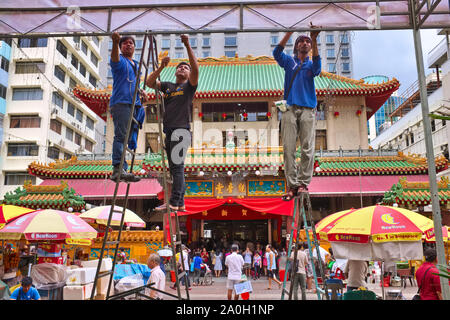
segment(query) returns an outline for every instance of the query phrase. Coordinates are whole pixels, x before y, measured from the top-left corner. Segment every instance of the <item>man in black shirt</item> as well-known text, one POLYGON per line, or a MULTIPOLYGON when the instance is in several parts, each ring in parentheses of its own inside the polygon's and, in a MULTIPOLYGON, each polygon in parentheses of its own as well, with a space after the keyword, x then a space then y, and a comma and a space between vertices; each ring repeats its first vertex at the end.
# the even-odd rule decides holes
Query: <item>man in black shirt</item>
MULTIPOLYGON (((184 196, 185 191, 184 168, 184 160, 188 149, 191 143, 190 124, 190 110, 197 86, 199 74, 198 62, 192 49, 187 35, 181 35, 181 41, 186 47, 189 59, 189 63, 185 62, 181 62, 177 65, 175 73, 176 82, 159 82, 157 79, 161 72, 170 63, 170 57, 163 57, 160 67, 151 74, 146 81, 147 86, 155 87, 164 93, 164 101, 163 130, 166 136, 165 141, 165 148, 169 164, 169 170, 172 176, 173 180, 171 196, 169 202, 169 208, 172 210, 185 211, 184 196)), ((157 210, 166 210, 166 203, 154 209, 157 210)))

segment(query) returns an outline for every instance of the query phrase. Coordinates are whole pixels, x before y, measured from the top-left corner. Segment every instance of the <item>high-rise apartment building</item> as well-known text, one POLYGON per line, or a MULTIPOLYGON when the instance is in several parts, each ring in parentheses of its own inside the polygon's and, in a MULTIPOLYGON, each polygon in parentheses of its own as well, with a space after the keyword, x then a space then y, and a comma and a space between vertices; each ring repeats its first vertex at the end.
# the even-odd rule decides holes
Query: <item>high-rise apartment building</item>
POLYGON ((27 180, 40 184, 36 177, 28 175, 27 170, 29 164, 34 161, 44 163, 60 159, 66 159, 77 154, 87 154, 95 152, 94 148, 104 130, 96 115, 71 93, 72 88, 78 85, 94 89, 98 86, 100 81, 99 66, 102 59, 100 52, 101 39, 97 37, 66 37, 62 38, 27 38, 13 39, 11 45, 11 59, 9 59, 9 78, 5 98, 6 105, 3 123, 3 142, 1 146, 0 199, 7 192, 15 189, 27 180))
MULTIPOLYGON (((6 95, 8 90, 8 86, 9 68, 11 57, 11 39, 6 40, 0 41, 0 147, 3 143, 3 137, 4 125, 3 120, 5 116, 6 112, 6 95)), ((2 161, 1 154, 0 155, 0 165, 2 161)))

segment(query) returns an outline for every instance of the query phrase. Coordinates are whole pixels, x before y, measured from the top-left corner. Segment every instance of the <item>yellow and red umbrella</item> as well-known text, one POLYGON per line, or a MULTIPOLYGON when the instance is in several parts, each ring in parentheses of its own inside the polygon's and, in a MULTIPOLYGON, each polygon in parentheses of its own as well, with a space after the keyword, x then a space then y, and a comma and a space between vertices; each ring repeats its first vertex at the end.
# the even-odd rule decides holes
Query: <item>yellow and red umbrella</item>
POLYGON ((81 218, 67 212, 49 209, 32 212, 24 215, 8 223, 0 232, 0 239, 11 240, 20 240, 23 236, 26 240, 33 241, 64 241, 67 239, 85 241, 81 239, 92 239, 97 237, 97 231, 81 218))
MULTIPOLYGON (((93 208, 82 213, 78 216, 86 221, 86 222, 107 225, 108 218, 110 213, 111 208, 110 204, 106 206, 101 206, 93 208)), ((125 213, 124 222, 125 226, 143 228, 145 227, 145 223, 137 214, 130 210, 126 208, 125 213)), ((115 226, 119 226, 120 224, 123 208, 119 206, 114 206, 114 211, 112 216, 111 225, 115 226)))
POLYGON ((432 220, 420 214, 406 209, 387 206, 377 205, 363 208, 347 210, 330 215, 319 222, 316 226, 316 230, 320 238, 330 241, 335 257, 359 260, 402 260, 421 259, 423 254, 421 240, 424 233, 432 231, 434 225, 432 220))
MULTIPOLYGON (((436 241, 435 237, 434 228, 433 230, 425 233, 423 237, 425 241, 430 242, 434 242, 436 241)), ((443 226, 442 229, 442 234, 444 242, 448 242, 449 240, 449 227, 447 226, 443 226)))
POLYGON ((35 211, 35 209, 31 209, 13 205, 0 205, 0 229, 2 229, 8 222, 13 220, 25 214, 35 211))

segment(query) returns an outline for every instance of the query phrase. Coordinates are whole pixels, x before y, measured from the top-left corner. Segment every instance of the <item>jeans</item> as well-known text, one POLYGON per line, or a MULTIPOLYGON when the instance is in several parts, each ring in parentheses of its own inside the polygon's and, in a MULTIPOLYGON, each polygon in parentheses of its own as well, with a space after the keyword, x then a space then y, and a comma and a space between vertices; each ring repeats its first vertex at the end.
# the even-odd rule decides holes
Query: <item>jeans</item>
MULTIPOLYGON (((185 279, 187 278, 187 286, 190 287, 190 284, 189 273, 188 269, 184 270, 186 271, 186 276, 182 277, 181 278, 181 284, 185 286, 186 286, 185 281, 186 283, 185 279)), ((181 270, 180 271, 181 273, 181 270)))
POLYGON ((171 196, 169 201, 170 205, 179 207, 184 205, 185 182, 184 171, 184 162, 187 151, 191 143, 191 135, 188 129, 181 128, 165 128, 164 133, 166 134, 165 143, 165 148, 169 165, 169 170, 173 180, 171 196))
POLYGON ((193 281, 194 285, 195 283, 199 284, 200 280, 201 273, 201 269, 199 269, 195 268, 194 271, 193 281))
POLYGON ((302 300, 306 300, 306 275, 301 273, 295 273, 293 280, 293 286, 294 300, 298 300, 298 288, 299 284, 300 284, 302 295, 302 300))
POLYGON ((259 278, 261 273, 261 269, 259 265, 255 265, 254 268, 254 276, 255 278, 259 278))
MULTIPOLYGON (((119 103, 114 105, 110 107, 110 111, 113 119, 114 129, 114 137, 112 149, 112 165, 115 167, 119 167, 124 147, 124 142, 128 123, 131 111, 131 105, 119 103)), ((125 171, 128 169, 128 165, 126 161, 124 161, 123 168, 125 171)), ((130 141, 132 135, 130 134, 130 141)))

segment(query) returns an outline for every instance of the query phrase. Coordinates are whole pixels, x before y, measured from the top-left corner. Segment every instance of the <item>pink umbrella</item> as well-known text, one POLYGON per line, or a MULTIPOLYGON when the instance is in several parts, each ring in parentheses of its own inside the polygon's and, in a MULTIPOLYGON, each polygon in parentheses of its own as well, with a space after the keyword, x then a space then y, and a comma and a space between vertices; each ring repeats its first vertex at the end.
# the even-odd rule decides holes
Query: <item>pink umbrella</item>
POLYGON ((96 230, 82 219, 70 213, 62 211, 49 209, 32 212, 24 215, 8 223, 4 228, 0 230, 0 239, 19 240, 24 236, 26 240, 33 241, 59 241, 67 239, 89 239, 96 238, 97 234, 96 230))

